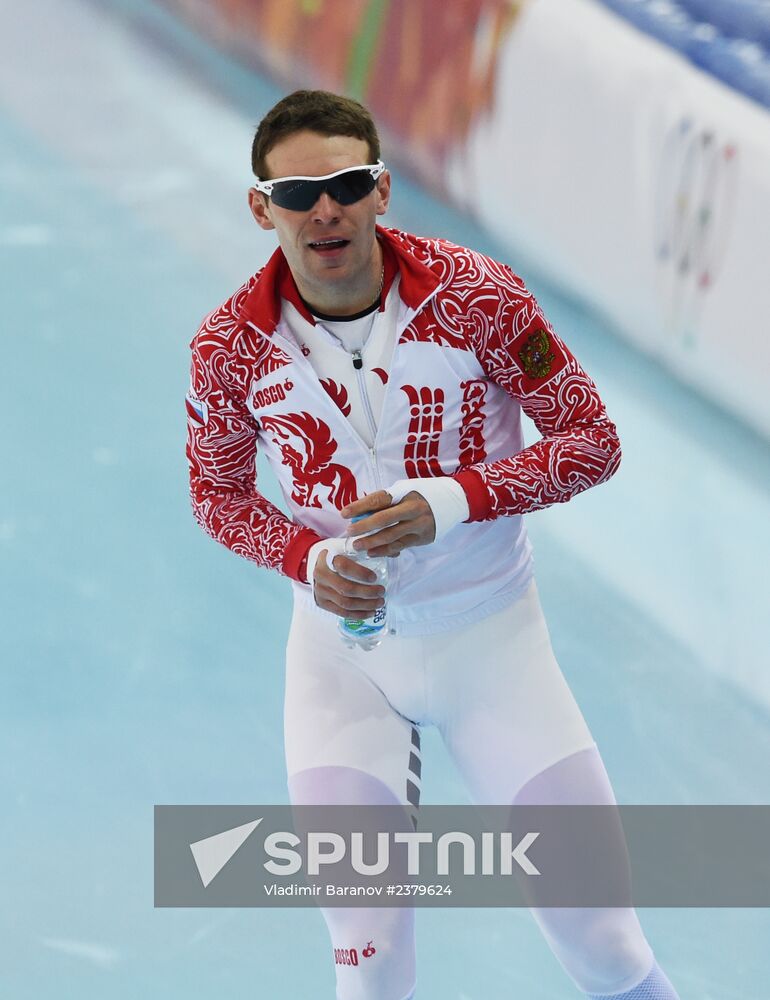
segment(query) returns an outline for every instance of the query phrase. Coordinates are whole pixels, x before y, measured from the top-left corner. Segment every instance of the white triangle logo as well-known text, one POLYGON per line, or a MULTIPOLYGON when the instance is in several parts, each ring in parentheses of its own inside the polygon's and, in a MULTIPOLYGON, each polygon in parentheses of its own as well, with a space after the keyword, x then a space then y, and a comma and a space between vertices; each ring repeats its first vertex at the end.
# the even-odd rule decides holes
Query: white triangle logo
POLYGON ((258 825, 262 822, 262 817, 255 821, 230 829, 190 844, 191 850, 204 887, 207 887, 242 845, 258 825))

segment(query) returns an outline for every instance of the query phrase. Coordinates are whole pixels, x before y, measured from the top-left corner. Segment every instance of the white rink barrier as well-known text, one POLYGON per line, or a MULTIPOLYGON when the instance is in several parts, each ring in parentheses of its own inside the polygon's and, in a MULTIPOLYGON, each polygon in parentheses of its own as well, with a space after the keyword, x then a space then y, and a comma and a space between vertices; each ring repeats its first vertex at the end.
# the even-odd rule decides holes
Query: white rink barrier
POLYGON ((475 124, 464 150, 449 160, 448 185, 454 199, 468 207, 497 237, 517 247, 546 275, 604 312, 619 332, 705 394, 770 438, 770 112, 687 63, 681 55, 636 30, 592 0, 531 0, 500 53, 494 110, 475 124))

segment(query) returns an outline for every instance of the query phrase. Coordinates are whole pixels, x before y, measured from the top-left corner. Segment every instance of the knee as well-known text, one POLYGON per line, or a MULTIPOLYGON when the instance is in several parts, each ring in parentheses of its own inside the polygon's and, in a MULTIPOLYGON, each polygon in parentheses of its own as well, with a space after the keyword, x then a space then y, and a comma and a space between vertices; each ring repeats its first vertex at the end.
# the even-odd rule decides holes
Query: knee
POLYGON ((414 910, 397 908, 363 909, 325 909, 324 914, 329 929, 336 976, 336 1000, 406 1000, 414 989, 416 969, 414 931, 414 910))

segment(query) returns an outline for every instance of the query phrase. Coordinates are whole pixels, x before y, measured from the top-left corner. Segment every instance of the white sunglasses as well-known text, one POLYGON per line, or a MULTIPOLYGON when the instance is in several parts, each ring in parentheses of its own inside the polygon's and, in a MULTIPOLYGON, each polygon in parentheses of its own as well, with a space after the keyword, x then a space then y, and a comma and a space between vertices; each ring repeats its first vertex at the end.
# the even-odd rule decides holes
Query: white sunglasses
POLYGON ((346 168, 323 176, 292 176, 263 181, 258 179, 254 185, 255 189, 271 198, 274 204, 280 207, 295 211, 309 211, 325 190, 332 199, 342 205, 352 204, 362 199, 374 189, 377 180, 385 170, 384 162, 380 160, 375 164, 363 165, 346 168))

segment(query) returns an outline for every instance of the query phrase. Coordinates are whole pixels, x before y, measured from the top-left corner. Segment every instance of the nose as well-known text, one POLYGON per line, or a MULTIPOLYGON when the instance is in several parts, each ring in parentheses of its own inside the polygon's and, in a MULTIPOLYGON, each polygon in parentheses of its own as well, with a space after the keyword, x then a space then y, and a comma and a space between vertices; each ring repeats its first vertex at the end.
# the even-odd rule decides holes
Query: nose
POLYGON ((334 200, 326 190, 322 192, 312 209, 313 220, 325 223, 335 221, 339 216, 340 208, 339 203, 334 200))

